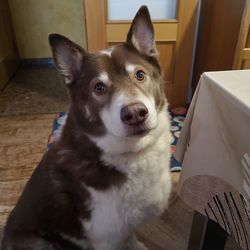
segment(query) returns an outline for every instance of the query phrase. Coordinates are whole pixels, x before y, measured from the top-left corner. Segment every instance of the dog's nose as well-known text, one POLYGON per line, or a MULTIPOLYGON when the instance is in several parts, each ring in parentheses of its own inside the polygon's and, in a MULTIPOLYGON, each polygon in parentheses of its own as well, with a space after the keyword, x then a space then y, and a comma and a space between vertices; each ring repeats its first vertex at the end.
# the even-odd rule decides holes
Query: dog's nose
POLYGON ((124 123, 128 125, 137 125, 144 122, 147 119, 148 115, 148 110, 146 106, 142 103, 132 103, 122 108, 120 113, 120 117, 123 122, 124 123))

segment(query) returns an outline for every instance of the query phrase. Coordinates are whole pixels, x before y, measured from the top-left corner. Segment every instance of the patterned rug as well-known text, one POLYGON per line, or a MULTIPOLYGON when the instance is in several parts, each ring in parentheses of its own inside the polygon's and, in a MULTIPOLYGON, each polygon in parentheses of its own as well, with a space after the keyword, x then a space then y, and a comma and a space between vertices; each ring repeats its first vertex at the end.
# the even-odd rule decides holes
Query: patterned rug
POLYGON ((170 128, 172 135, 171 149, 172 155, 171 160, 170 169, 172 172, 176 172, 181 170, 181 163, 176 160, 173 155, 176 149, 176 145, 181 132, 182 127, 184 122, 187 111, 187 109, 183 107, 178 107, 180 108, 174 108, 170 110, 171 122, 171 126, 170 128))
MULTIPOLYGON (((187 111, 187 109, 182 107, 178 108, 174 108, 170 110, 171 124, 172 141, 171 142, 171 150, 172 154, 175 152, 176 144, 180 134, 187 111)), ((67 117, 67 115, 65 112, 61 112, 57 114, 53 123, 52 132, 48 140, 48 147, 52 146, 53 141, 59 137, 61 133, 63 124, 64 124, 67 117)), ((181 170, 181 164, 175 159, 173 155, 172 155, 171 159, 170 170, 172 172, 177 172, 181 170)))

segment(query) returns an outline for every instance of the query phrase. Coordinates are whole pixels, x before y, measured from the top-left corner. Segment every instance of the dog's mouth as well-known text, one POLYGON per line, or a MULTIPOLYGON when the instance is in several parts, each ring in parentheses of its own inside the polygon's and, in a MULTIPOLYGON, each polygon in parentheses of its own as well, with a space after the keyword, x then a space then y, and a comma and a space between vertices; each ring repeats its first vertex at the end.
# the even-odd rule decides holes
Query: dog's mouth
POLYGON ((135 136, 142 137, 148 134, 153 128, 149 127, 141 126, 137 127, 129 128, 128 130, 127 137, 131 136, 135 136))
POLYGON ((135 131, 131 133, 131 136, 143 136, 147 134, 149 134, 147 133, 151 130, 147 129, 142 129, 135 131))

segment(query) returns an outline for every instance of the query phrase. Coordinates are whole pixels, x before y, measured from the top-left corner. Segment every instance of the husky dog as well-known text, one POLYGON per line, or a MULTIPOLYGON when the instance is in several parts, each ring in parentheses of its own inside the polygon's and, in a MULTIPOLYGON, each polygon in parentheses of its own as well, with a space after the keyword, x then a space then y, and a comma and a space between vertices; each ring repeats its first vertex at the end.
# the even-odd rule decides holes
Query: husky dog
POLYGON ((128 33, 126 42, 108 49, 91 54, 87 52, 64 36, 57 34, 50 34, 49 40, 56 66, 63 76, 68 87, 71 100, 67 119, 61 136, 46 153, 28 182, 16 206, 8 218, 3 241, 2 250, 92 249, 98 250, 147 249, 144 245, 135 239, 135 231, 137 227, 158 216, 163 212, 167 205, 171 187, 169 171, 170 151, 170 142, 169 121, 167 111, 167 102, 164 95, 164 83, 161 69, 158 62, 153 27, 147 7, 142 6, 136 14, 128 33))

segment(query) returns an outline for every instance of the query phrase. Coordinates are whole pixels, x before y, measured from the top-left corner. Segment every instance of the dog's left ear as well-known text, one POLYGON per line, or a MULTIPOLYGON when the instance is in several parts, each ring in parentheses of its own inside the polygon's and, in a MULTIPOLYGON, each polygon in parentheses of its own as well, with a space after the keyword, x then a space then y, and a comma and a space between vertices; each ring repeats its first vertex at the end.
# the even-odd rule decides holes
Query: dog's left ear
POLYGON ((155 43, 154 34, 154 30, 149 11, 147 7, 146 6, 142 6, 138 11, 132 22, 130 29, 127 36, 127 43, 132 45, 142 54, 144 54, 148 56, 157 56, 158 54, 155 43))
POLYGON ((52 51, 55 64, 60 73, 64 76, 65 82, 66 85, 69 86, 77 79, 80 74, 82 65, 83 58, 86 54, 86 53, 82 47, 81 49, 81 47, 64 36, 59 34, 50 34, 49 37, 49 43, 52 51))

